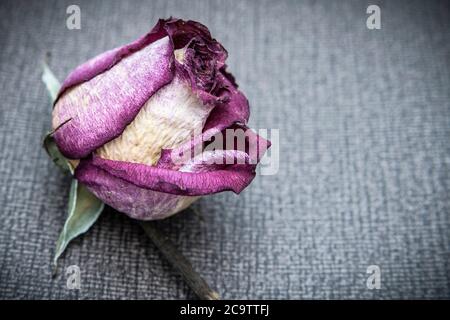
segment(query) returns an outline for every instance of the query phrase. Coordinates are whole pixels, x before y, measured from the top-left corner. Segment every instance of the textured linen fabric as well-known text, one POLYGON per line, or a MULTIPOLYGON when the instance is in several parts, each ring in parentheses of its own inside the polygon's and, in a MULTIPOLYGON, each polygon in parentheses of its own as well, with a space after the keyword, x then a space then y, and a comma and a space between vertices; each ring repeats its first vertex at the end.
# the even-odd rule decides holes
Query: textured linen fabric
POLYGON ((70 179, 58 171, 41 148, 41 138, 51 125, 51 106, 44 86, 41 82, 41 61, 48 50, 52 55, 50 66, 61 81, 76 66, 99 53, 126 43, 149 31, 159 18, 172 16, 203 22, 229 52, 228 65, 252 105, 250 125, 255 128, 280 128, 280 166, 277 175, 258 176, 239 197, 229 192, 203 198, 193 206, 202 218, 191 210, 157 223, 223 298, 285 299, 352 298, 375 299, 398 298, 450 298, 450 9, 447 1, 167 1, 0 1, 0 179, 0 298, 63 299, 173 299, 194 298, 192 292, 161 256, 136 223, 109 208, 86 235, 74 241, 60 261, 59 273, 53 279, 51 275, 51 262, 56 240, 64 222, 70 179), (81 30, 67 30, 66 25, 66 7, 77 3, 81 9, 81 30), (69 265, 79 265, 81 272, 81 290, 67 290, 65 270, 69 265), (381 6, 381 30, 368 30, 366 9, 371 3, 381 6), (366 269, 370 264, 381 267, 381 290, 368 290, 366 269))

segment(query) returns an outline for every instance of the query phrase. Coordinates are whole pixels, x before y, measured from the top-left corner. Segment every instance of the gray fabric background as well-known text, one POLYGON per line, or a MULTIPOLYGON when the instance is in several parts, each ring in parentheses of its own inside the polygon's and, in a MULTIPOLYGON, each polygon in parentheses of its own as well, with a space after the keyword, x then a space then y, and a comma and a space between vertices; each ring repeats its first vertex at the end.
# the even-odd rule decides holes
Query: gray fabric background
POLYGON ((226 192, 205 198, 194 205, 203 217, 203 221, 189 211, 159 224, 223 298, 285 299, 324 298, 450 298, 450 196, 450 13, 447 1, 155 1, 1 1, 0 7, 0 298, 117 299, 173 299, 194 298, 193 294, 159 254, 135 222, 109 209, 86 235, 72 243, 62 259, 59 275, 52 280, 50 265, 56 239, 64 222, 69 180, 53 166, 41 148, 40 139, 50 127, 51 106, 40 77, 40 63, 46 51, 52 52, 51 67, 61 80, 76 66, 92 56, 135 39, 149 30, 160 17, 174 16, 202 21, 229 51, 229 66, 252 105, 251 125, 255 128, 280 128, 280 163, 278 175, 259 177, 239 196, 226 192), (366 29, 366 9, 369 4, 379 4, 382 11, 382 29, 373 31, 366 29), (73 263, 81 268, 81 291, 66 290, 65 268, 73 263), (82 30, 66 29, 66 6, 76 3, 81 7, 82 30), (373 264, 379 265, 382 273, 381 290, 366 289, 366 267, 373 264))

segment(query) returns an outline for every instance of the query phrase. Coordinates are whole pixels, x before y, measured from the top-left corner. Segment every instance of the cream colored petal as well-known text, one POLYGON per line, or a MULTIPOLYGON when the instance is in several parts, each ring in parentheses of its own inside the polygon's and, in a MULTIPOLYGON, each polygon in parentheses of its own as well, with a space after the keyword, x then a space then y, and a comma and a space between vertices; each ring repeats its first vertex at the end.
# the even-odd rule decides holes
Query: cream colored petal
POLYGON ((97 155, 106 159, 154 165, 159 160, 162 149, 171 149, 179 146, 193 137, 201 133, 207 118, 213 106, 205 106, 193 92, 189 83, 176 77, 171 83, 162 88, 147 101, 133 121, 126 128, 120 136, 96 150, 97 155))

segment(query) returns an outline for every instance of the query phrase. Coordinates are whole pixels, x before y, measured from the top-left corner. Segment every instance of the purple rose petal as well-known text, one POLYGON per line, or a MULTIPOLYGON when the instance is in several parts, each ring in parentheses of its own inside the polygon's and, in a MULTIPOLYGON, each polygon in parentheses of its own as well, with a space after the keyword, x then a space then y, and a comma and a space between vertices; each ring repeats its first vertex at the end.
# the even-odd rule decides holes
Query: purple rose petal
POLYGON ((132 43, 106 52, 76 68, 64 82, 56 101, 53 116, 54 138, 61 152, 69 158, 77 158, 81 160, 75 171, 75 177, 104 202, 136 219, 150 220, 164 218, 185 208, 199 196, 229 190, 239 193, 253 181, 257 164, 265 152, 270 147, 270 143, 246 127, 250 113, 247 98, 239 91, 234 77, 226 71, 227 52, 219 42, 213 38, 206 27, 198 22, 169 19, 159 21, 151 32, 132 43), (172 82, 174 78, 182 79, 190 84, 192 91, 210 111, 201 134, 173 149, 163 149, 158 162, 153 166, 144 164, 110 160, 102 158, 94 153, 98 148, 121 135, 146 103, 159 89, 172 82), (245 147, 242 151, 236 147, 209 150, 213 143, 208 141, 218 134, 223 134, 228 129, 242 129, 245 134, 245 147), (179 156, 194 151, 201 151, 194 157, 179 162, 179 156))
POLYGON ((96 149, 121 134, 125 128, 135 117, 145 102, 159 89, 173 79, 173 52, 171 40, 167 37, 159 40, 123 59, 108 71, 100 74, 88 81, 66 90, 58 100, 53 111, 53 125, 54 129, 58 128, 54 135, 55 140, 62 153, 66 156, 73 159, 86 157, 96 149), (69 121, 60 127, 63 122, 69 121))
POLYGON ((132 218, 142 220, 152 220, 165 218, 178 212, 184 209, 197 199, 197 197, 181 196, 146 189, 139 187, 134 184, 120 178, 116 177, 105 171, 95 166, 84 163, 79 169, 77 174, 79 181, 83 182, 91 192, 104 202, 117 210, 126 214, 132 218))

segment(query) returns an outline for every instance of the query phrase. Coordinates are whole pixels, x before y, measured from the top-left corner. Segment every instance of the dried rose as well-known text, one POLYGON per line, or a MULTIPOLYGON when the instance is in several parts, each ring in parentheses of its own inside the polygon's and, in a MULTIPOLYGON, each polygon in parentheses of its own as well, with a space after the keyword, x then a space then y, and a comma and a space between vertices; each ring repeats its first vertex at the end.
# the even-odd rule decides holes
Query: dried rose
POLYGON ((248 102, 244 95, 239 91, 232 75, 225 71, 227 53, 220 43, 213 39, 205 26, 197 22, 171 19, 159 21, 150 33, 127 45, 106 52, 77 67, 65 80, 59 92, 54 105, 52 126, 55 131, 53 135, 59 149, 75 166, 75 178, 105 203, 133 218, 147 220, 164 218, 183 210, 200 196, 227 190, 239 193, 251 182, 255 175, 256 165, 270 144, 245 126, 249 117, 248 102), (244 148, 239 148, 233 143, 222 148, 210 148, 213 138, 222 133, 227 129, 242 129, 246 138, 244 148), (192 157, 184 158, 186 154, 192 155, 193 150, 201 150, 192 157))

